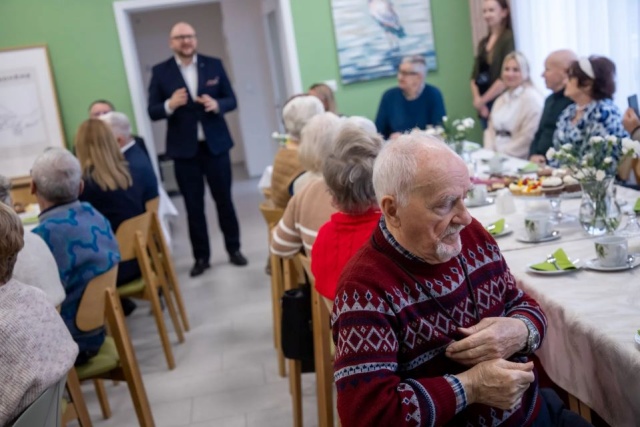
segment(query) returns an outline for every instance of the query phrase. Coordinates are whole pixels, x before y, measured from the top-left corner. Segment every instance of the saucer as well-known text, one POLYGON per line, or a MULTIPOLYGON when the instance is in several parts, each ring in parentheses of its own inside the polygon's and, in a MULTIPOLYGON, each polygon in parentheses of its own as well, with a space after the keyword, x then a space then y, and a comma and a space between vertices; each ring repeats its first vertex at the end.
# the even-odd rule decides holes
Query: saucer
POLYGON ((500 233, 494 234, 489 233, 492 237, 496 238, 508 235, 512 233, 513 231, 509 226, 508 224, 505 224, 502 231, 500 233))
POLYGON ((465 200, 465 206, 469 208, 486 206, 490 205, 494 203, 495 199, 491 197, 487 197, 484 201, 473 201, 466 199, 465 200))
POLYGON ((516 240, 523 243, 539 243, 552 241, 557 240, 561 238, 561 234, 558 230, 554 230, 551 234, 542 238, 538 240, 530 240, 529 236, 527 235, 520 235, 516 237, 516 240))
POLYGON ((633 261, 631 265, 626 263, 622 265, 618 266, 611 267, 607 267, 600 265, 600 262, 598 258, 596 258, 586 261, 586 268, 597 271, 609 272, 614 271, 620 271, 629 270, 634 268, 640 265, 640 257, 635 256, 633 261))
POLYGON ((537 270, 530 267, 534 265, 539 263, 531 263, 526 266, 526 271, 529 273, 541 275, 549 275, 551 276, 568 274, 576 272, 580 270, 583 266, 579 259, 574 260, 570 260, 572 264, 577 268, 573 269, 566 269, 546 271, 542 270, 537 270))

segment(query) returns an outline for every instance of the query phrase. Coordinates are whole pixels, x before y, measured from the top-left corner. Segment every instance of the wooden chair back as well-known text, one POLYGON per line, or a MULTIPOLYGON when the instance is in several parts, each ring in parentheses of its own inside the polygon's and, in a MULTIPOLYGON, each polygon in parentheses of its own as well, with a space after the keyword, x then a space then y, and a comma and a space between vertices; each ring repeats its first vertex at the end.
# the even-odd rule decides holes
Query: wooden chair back
POLYGON ((118 267, 117 265, 111 269, 104 273, 93 278, 88 284, 81 298, 76 316, 76 324, 79 330, 87 332, 98 328, 105 325, 105 290, 110 288, 115 290, 118 267))
POLYGON ((145 247, 147 242, 151 221, 151 212, 145 212, 145 213, 129 219, 121 223, 116 232, 116 238, 120 248, 121 262, 132 260, 136 258, 136 237, 136 232, 140 231, 143 244, 145 247))

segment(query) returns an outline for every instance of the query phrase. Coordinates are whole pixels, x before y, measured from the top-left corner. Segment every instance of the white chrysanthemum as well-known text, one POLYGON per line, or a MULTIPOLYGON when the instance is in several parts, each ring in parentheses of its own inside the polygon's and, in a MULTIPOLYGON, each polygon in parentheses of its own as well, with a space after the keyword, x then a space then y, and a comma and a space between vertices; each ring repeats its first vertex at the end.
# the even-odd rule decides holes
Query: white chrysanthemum
POLYGON ((613 158, 609 156, 608 157, 604 157, 606 158, 602 161, 606 164, 611 164, 613 162, 613 158))
POLYGON ((551 147, 547 150, 546 154, 546 158, 549 160, 553 160, 554 157, 556 153, 556 150, 552 147, 551 147))
POLYGON ((608 135, 606 138, 606 141, 612 144, 617 143, 618 139, 616 136, 612 135, 608 135))
POLYGON ((561 148, 566 151, 571 151, 573 149, 573 145, 569 143, 564 143, 561 148))
POLYGON ((464 132, 466 129, 464 125, 460 124, 459 123, 456 127, 456 130, 459 132, 464 132))
POLYGON ((604 171, 600 170, 599 170, 595 173, 595 177, 597 181, 601 181, 606 177, 606 173, 604 171))
POLYGON ((623 153, 626 154, 629 152, 634 152, 632 153, 636 156, 640 156, 640 142, 633 140, 629 138, 624 138, 621 142, 623 153))
POLYGON ((604 142, 604 138, 600 136, 593 136, 595 137, 591 137, 589 142, 590 142, 591 145, 604 142))
POLYGON ((443 116, 442 118, 443 122, 447 122, 448 121, 448 117, 447 116, 443 116))
POLYGON ((575 178, 579 180, 584 178, 585 174, 584 174, 583 170, 578 170, 575 174, 575 178))

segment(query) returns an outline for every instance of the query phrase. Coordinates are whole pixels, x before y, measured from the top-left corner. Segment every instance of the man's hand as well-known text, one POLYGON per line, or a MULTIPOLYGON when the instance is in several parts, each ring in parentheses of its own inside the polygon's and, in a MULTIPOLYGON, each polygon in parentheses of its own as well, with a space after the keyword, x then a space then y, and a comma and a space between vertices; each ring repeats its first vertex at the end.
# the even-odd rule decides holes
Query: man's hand
POLYGON ((625 112, 623 116, 622 122, 624 127, 627 132, 632 133, 636 128, 640 127, 640 119, 632 108, 628 108, 625 112))
POLYGON ((457 362, 467 366, 473 366, 484 361, 496 359, 506 359, 525 347, 528 335, 528 329, 522 320, 506 317, 492 317, 482 319, 479 323, 469 328, 458 328, 467 337, 448 346, 445 352, 446 356, 457 362))
POLYGON ((510 362, 502 359, 497 359, 483 362, 462 373, 455 375, 461 382, 465 390, 468 404, 480 403, 505 410, 510 410, 516 407, 521 401, 523 395, 535 378, 533 371, 533 362, 523 363, 510 362))
POLYGON ((174 92, 169 100, 169 108, 173 111, 180 107, 186 105, 188 99, 187 91, 185 87, 178 89, 174 92))
POLYGON ((219 105, 217 101, 209 95, 208 94, 204 94, 195 99, 197 100, 196 101, 204 106, 205 112, 212 112, 218 113, 219 111, 219 105))
POLYGON ((530 162, 539 164, 541 166, 545 166, 546 164, 546 157, 542 155, 536 154, 532 155, 531 155, 529 159, 530 162))

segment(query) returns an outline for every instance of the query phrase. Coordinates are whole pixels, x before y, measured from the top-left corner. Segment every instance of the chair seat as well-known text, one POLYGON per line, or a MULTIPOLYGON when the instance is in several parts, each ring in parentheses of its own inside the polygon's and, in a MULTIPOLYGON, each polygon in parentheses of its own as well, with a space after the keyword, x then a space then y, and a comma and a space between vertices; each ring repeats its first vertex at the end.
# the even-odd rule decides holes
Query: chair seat
POLYGON ((127 297, 133 295, 143 292, 145 286, 145 282, 141 277, 121 286, 117 287, 117 291, 119 296, 123 297, 127 297))
POLYGON ((93 357, 86 363, 75 367, 80 380, 91 378, 110 371, 118 367, 120 361, 113 337, 107 336, 97 355, 93 357))

